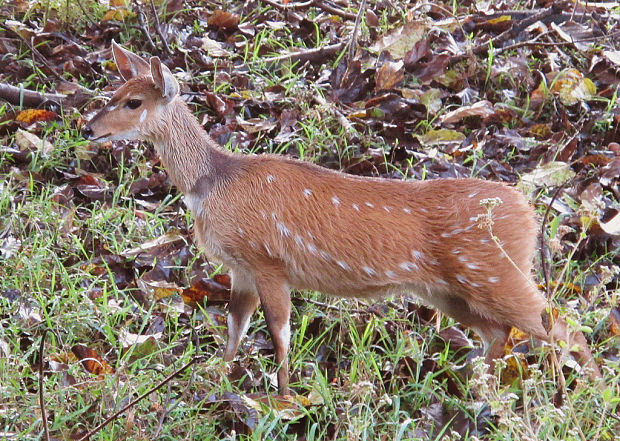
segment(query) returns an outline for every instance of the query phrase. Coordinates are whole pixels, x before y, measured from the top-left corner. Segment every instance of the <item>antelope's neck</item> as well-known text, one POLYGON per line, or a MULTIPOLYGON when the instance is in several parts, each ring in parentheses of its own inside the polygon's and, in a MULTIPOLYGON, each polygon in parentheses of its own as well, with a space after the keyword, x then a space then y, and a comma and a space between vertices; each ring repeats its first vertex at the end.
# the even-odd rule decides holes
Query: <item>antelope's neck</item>
POLYGON ((219 146, 211 139, 200 125, 187 106, 181 99, 177 98, 162 110, 161 118, 154 126, 148 128, 147 139, 153 143, 172 182, 182 193, 203 199, 207 197, 211 190, 220 183, 229 180, 239 169, 241 158, 225 150, 219 146))

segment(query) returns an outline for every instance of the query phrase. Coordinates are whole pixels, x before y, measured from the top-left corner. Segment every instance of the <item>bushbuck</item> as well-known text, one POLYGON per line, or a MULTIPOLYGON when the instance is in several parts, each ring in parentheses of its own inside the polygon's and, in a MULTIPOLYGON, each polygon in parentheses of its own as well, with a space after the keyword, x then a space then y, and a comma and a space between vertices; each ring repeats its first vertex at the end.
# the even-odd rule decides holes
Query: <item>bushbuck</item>
POLYGON ((222 357, 228 362, 233 359, 253 313, 260 303, 275 350, 278 384, 281 394, 289 391, 288 353, 290 341, 290 289, 314 290, 338 296, 370 298, 400 294, 414 294, 428 304, 474 330, 482 339, 488 363, 501 356, 512 326, 543 340, 556 339, 567 340, 582 364, 588 366, 595 377, 601 376, 582 333, 569 331, 565 321, 557 318, 550 332, 544 324, 546 302, 532 279, 532 261, 536 246, 537 224, 531 207, 521 193, 505 184, 475 179, 439 179, 428 181, 403 181, 353 176, 282 156, 236 154, 222 148, 208 136, 179 95, 179 83, 157 56, 146 60, 112 42, 112 53, 124 83, 84 128, 83 135, 91 141, 142 140, 152 142, 174 185, 184 194, 185 203, 194 216, 195 239, 208 256, 225 264, 232 273, 232 288, 228 319, 228 340, 222 357), (484 205, 489 200, 497 202, 494 209, 484 205))

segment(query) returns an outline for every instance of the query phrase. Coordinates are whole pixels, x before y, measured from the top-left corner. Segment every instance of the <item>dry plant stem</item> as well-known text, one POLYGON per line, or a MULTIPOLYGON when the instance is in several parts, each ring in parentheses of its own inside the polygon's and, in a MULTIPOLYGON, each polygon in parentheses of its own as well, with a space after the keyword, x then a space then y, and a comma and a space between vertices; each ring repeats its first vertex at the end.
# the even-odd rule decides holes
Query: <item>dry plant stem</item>
POLYGON ((359 7, 358 13, 355 19, 355 23, 349 44, 348 62, 350 62, 354 59, 357 43, 357 36, 359 31, 359 27, 361 20, 362 15, 366 9, 366 0, 362 0, 362 1, 359 7))
POLYGON ((298 10, 305 9, 313 5, 314 0, 309 1, 301 3, 290 3, 285 5, 273 0, 262 0, 262 2, 267 4, 275 8, 286 11, 289 10, 298 10))
MULTIPOLYGON (((304 303, 310 303, 320 307, 323 308, 341 312, 343 308, 342 307, 333 305, 315 300, 308 298, 304 298, 304 303)), ((370 312, 366 310, 357 309, 353 309, 346 307, 347 311, 353 313, 362 314, 366 314, 370 312)))
POLYGON ((14 31, 9 27, 2 23, 0 23, 0 28, 15 35, 30 49, 33 59, 33 64, 35 55, 45 66, 52 74, 55 77, 60 80, 64 80, 48 62, 46 58, 35 48, 31 41, 29 41, 23 37, 18 33, 14 31))
POLYGON ((547 263, 544 255, 545 243, 545 232, 549 214, 552 206, 555 201, 559 195, 564 186, 564 183, 557 188, 552 197, 551 200, 547 206, 543 219, 541 223, 540 242, 540 250, 541 268, 545 285, 545 292, 547 295, 547 299, 550 295, 549 287, 549 280, 547 268, 547 263))
POLYGON ((44 329, 41 339, 39 350, 38 382, 39 384, 39 396, 41 415, 42 422, 44 430, 44 440, 49 441, 50 437, 44 398, 43 375, 43 363, 44 345, 46 336, 48 332, 52 332, 48 329, 44 329))
POLYGON ((171 55, 172 53, 167 41, 161 30, 157 11, 155 6, 153 0, 150 0, 150 3, 155 23, 155 29, 161 41, 165 51, 167 55, 171 55))
POLYGON ((47 101, 53 101, 63 106, 67 99, 67 96, 62 94, 42 93, 24 88, 3 83, 0 83, 0 99, 7 101, 11 104, 19 106, 22 105, 26 107, 37 107, 47 101))
POLYGON ((140 28, 145 36, 150 47, 152 52, 157 52, 157 48, 152 39, 149 32, 148 27, 145 21, 145 15, 141 7, 137 6, 137 12, 140 28))
MULTIPOLYGON (((580 244, 583 240, 583 237, 580 237, 573 247, 561 272, 557 279, 558 283, 548 298, 547 312, 549 317, 550 324, 549 341, 550 345, 555 346, 555 343, 552 330, 555 324, 552 312, 552 302, 568 269, 568 266, 580 244)), ((578 421, 576 413, 571 399, 567 391, 566 380, 562 371, 560 363, 558 359, 556 351, 552 349, 551 354, 551 359, 558 376, 561 391, 567 403, 573 421, 578 421)), ((578 433, 583 441, 587 441, 587 440, 580 426, 576 425, 578 433)))
POLYGON ((192 358, 192 360, 182 367, 168 376, 158 384, 129 403, 121 409, 106 419, 100 424, 82 437, 77 441, 83 441, 88 439, 95 434, 112 421, 116 419, 121 414, 152 393, 164 386, 176 376, 184 371, 196 363, 203 360, 205 356, 199 356, 192 358))
POLYGON ((341 17, 345 19, 352 20, 356 18, 356 14, 351 13, 344 11, 329 4, 321 1, 313 1, 314 5, 320 9, 330 13, 341 17))
POLYGON ((304 50, 290 53, 274 57, 259 60, 253 63, 267 63, 278 62, 288 60, 292 61, 297 60, 303 61, 308 60, 312 60, 316 58, 321 58, 334 53, 338 52, 344 48, 345 43, 339 43, 323 47, 304 50))
POLYGON ((86 18, 89 23, 90 26, 99 27, 98 23, 97 23, 91 19, 89 15, 83 6, 80 0, 77 0, 77 3, 79 7, 83 13, 85 18, 86 18))
MULTIPOLYGON (((182 401, 181 399, 177 399, 173 405, 163 411, 159 419, 158 426, 153 437, 154 439, 158 438, 162 428, 165 419, 182 401)), ((192 373, 188 382, 184 390, 180 395, 181 396, 185 395, 192 385, 195 378, 196 372, 196 366, 195 362, 192 368, 192 373)), ((199 339, 198 334, 192 325, 192 330, 194 337, 195 350, 195 354, 194 358, 199 358, 199 339)), ((168 402, 170 400, 171 390, 170 383, 168 383, 168 388, 166 401, 168 402)))
POLYGON ((344 114, 343 114, 334 106, 329 105, 320 93, 313 94, 313 99, 321 106, 329 112, 333 113, 336 117, 340 123, 345 129, 348 133, 357 133, 357 132, 351 123, 344 114))

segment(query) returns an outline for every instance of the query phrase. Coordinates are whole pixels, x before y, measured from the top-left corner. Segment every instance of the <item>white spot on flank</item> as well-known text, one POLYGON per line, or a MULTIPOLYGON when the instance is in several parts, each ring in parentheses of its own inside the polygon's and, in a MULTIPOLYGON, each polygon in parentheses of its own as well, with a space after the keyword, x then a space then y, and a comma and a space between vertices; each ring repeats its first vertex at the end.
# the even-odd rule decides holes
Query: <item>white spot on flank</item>
POLYGON ((392 271, 388 270, 389 271, 385 271, 385 275, 390 278, 394 278, 396 277, 396 273, 392 271))
POLYGON ((334 196, 331 199, 333 204, 336 206, 339 206, 340 204, 340 199, 339 201, 338 197, 334 196))
POLYGON ((452 252, 452 254, 457 255, 461 253, 461 250, 459 249, 454 249, 452 252))
POLYGON ((250 246, 254 249, 258 248, 257 247, 256 243, 252 241, 250 241, 248 242, 250 246))
POLYGON ((486 244, 489 243, 489 239, 480 239, 480 243, 482 244, 486 244))
POLYGON ((271 216, 274 221, 278 220, 277 219, 277 216, 275 212, 272 212, 271 216))
POLYGON ((315 254, 317 253, 317 249, 315 245, 312 243, 308 243, 307 246, 308 250, 311 254, 315 254))
POLYGON ((477 190, 476 192, 474 192, 468 195, 468 198, 472 198, 476 196, 478 194, 477 190))
POLYGON ((273 256, 269 247, 267 244, 264 244, 264 247, 268 255, 271 257, 273 256))
POLYGON ((497 277, 489 277, 488 280, 490 283, 497 283, 499 282, 499 278, 497 277))
POLYGON ((307 234, 310 239, 313 240, 315 239, 314 234, 313 236, 312 232, 308 231, 307 234))
POLYGON ((461 284, 465 284, 469 282, 467 280, 464 276, 460 275, 456 275, 456 277, 457 281, 461 283, 461 284))
POLYGON ((441 234, 441 238, 442 237, 446 238, 451 236, 451 234, 449 233, 445 233, 445 232, 441 234))
POLYGON ((243 229, 239 227, 238 229, 238 233, 242 236, 244 235, 244 233, 243 229))
POLYGON ((283 236, 288 237, 292 234, 291 233, 289 229, 287 228, 285 224, 281 222, 277 222, 277 224, 276 225, 278 230, 283 236))
POLYGON ((139 118, 139 122, 142 123, 146 118, 148 113, 147 109, 144 109, 141 114, 139 118))
POLYGON ((369 276, 371 276, 376 275, 376 271, 372 268, 367 266, 363 266, 365 267, 362 267, 363 271, 369 276))
POLYGON ((467 257, 463 255, 459 255, 458 258, 459 261, 462 262, 467 262, 468 260, 468 258, 467 257))
POLYGON ((348 271, 350 268, 345 261, 341 261, 340 260, 336 262, 338 266, 339 266, 343 269, 348 271))
POLYGON ((312 194, 312 190, 311 190, 307 188, 303 190, 303 193, 306 198, 309 198, 312 194))
POLYGON ((476 270, 480 269, 480 267, 476 264, 472 263, 468 263, 467 266, 469 269, 476 270))
POLYGON ((438 279, 437 282, 442 285, 447 286, 449 285, 447 281, 446 283, 446 281, 442 279, 438 279))
POLYGON ((441 265, 440 264, 440 262, 436 259, 432 259, 428 262, 432 265, 437 266, 441 265))
POLYGON ((300 235, 296 234, 295 237, 295 241, 299 247, 304 248, 304 244, 303 239, 300 235))
POLYGON ((391 207, 387 206, 384 206, 383 208, 386 212, 390 213, 391 211, 391 207))
POLYGON ((476 221, 478 218, 478 216, 473 216, 469 218, 469 221, 476 221))
POLYGON ((320 250, 320 254, 323 259, 328 260, 331 258, 330 254, 323 250, 320 250))
POLYGON ((358 204, 352 204, 352 207, 357 211, 359 211, 359 207, 358 204))
POLYGON ((371 208, 374 208, 374 205, 373 204, 369 202, 365 202, 365 206, 366 205, 371 208))
POLYGON ((476 288, 480 287, 480 284, 473 282, 470 283, 471 286, 476 288))
POLYGON ((272 183, 275 179, 276 178, 272 175, 268 175, 267 177, 267 181, 268 183, 272 183))
POLYGON ((423 259, 424 254, 421 252, 417 250, 412 250, 412 255, 414 259, 419 260, 423 259))
POLYGON ((417 270, 419 269, 418 265, 412 262, 406 261, 407 262, 403 262, 400 264, 400 268, 406 271, 417 270))
POLYGON ((411 214, 411 210, 408 208, 403 208, 403 211, 408 214, 411 214))
MULTIPOLYGON (((428 210, 426 208, 422 207, 421 207, 418 209, 424 213, 428 213, 428 210)), ((437 207, 440 208, 442 207, 437 207)))
POLYGON ((108 106, 107 109, 109 111, 113 111, 118 107, 115 105, 111 105, 113 106, 108 106))

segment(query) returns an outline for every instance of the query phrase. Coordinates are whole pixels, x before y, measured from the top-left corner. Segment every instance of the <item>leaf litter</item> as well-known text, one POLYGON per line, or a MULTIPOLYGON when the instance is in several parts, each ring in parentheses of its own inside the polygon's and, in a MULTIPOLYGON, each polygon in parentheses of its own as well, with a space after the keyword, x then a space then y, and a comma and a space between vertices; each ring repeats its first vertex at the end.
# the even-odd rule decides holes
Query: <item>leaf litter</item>
MULTIPOLYGON (((557 188, 562 188, 552 207, 553 233, 546 232, 550 247, 565 255, 573 248, 585 271, 585 281, 570 273, 559 289, 581 309, 595 296, 617 295, 619 289, 620 203, 620 109, 616 101, 619 79, 618 15, 600 5, 578 4, 513 12, 514 1, 459 8, 451 3, 409 7, 402 16, 387 2, 378 2, 364 12, 365 23, 352 56, 332 52, 317 56, 308 51, 315 47, 343 47, 350 42, 353 19, 340 3, 280 3, 261 8, 253 1, 235 6, 189 2, 193 7, 183 9, 183 2, 170 2, 159 13, 159 30, 154 16, 146 14, 146 26, 154 30, 152 48, 140 32, 142 11, 137 3, 111 2, 102 16, 88 10, 83 34, 72 31, 55 8, 45 22, 41 9, 24 1, 0 6, 7 20, 0 29, 1 81, 14 85, 27 82, 34 71, 21 54, 38 66, 38 85, 75 99, 62 102, 64 115, 86 114, 101 107, 84 86, 103 80, 104 91, 114 89, 119 82, 108 43, 129 25, 137 31, 130 44, 143 53, 157 54, 183 81, 187 99, 197 106, 204 128, 219 142, 243 151, 275 150, 296 156, 306 149, 318 164, 352 173, 390 178, 425 178, 477 176, 516 184, 519 178, 538 207, 545 208, 557 188), (304 136, 304 119, 318 115, 331 130, 347 126, 347 137, 326 138, 314 147, 304 136), (316 100, 309 99, 319 89, 334 119, 315 111, 316 100), (268 78, 290 68, 297 77, 269 84, 268 78), (287 47, 294 41, 303 42, 302 47, 287 47), (274 59, 262 68, 259 59, 274 59), (269 33, 271 39, 252 38, 269 33)), ((126 300, 140 317, 143 305, 159 305, 153 320, 166 320, 169 315, 203 314, 205 322, 197 331, 221 341, 231 283, 195 251, 181 200, 161 206, 175 192, 152 148, 144 151, 124 142, 73 148, 52 167, 36 170, 31 167, 35 156, 49 157, 61 143, 52 136, 83 124, 77 116, 69 117, 70 127, 58 127, 59 104, 33 93, 37 106, 0 114, 0 183, 2 190, 18 189, 24 196, 47 187, 61 215, 61 235, 78 237, 88 257, 54 249, 69 272, 77 268, 130 293, 126 300), (166 229, 122 251, 114 251, 110 241, 82 228, 90 212, 115 203, 127 207, 128 201, 113 194, 122 186, 118 171, 123 166, 133 177, 128 193, 140 208, 133 208, 137 222, 147 223, 154 213, 163 212, 166 229)), ((225 415, 226 427, 252 432, 261 413, 269 411, 303 420, 305 412, 282 410, 280 400, 250 394, 266 382, 258 364, 242 359, 235 367, 241 395, 226 393, 203 398, 225 415)), ((493 418, 482 405, 472 419, 442 403, 433 403, 416 413, 425 423, 416 430, 433 437, 438 427, 483 436, 493 418)), ((116 329, 123 350, 133 352, 131 361, 154 354, 170 336, 167 327, 148 333, 119 322, 116 329)), ((412 381, 414 371, 439 372, 442 367, 429 358, 417 362, 405 356, 383 371, 383 383, 372 386, 384 390, 412 381)), ((10 215, 0 219, 0 260, 7 266, 28 249, 28 238, 21 235, 10 215)), ((346 381, 346 370, 328 341, 320 346, 316 361, 334 387, 354 387, 346 381)), ((92 347, 109 346, 85 341, 73 346, 86 371, 109 376, 115 371, 92 347)), ((455 352, 471 351, 471 341, 458 326, 442 328, 435 338, 455 352)), ((618 332, 618 309, 607 299, 597 307, 608 311, 604 325, 589 337, 595 344, 618 332)), ((263 332, 252 326, 244 348, 270 348, 263 332)), ((43 320, 37 308, 21 306, 21 319, 30 326, 43 320)), ((524 337, 507 349, 524 370, 524 337)), ((384 327, 408 334, 410 326, 385 317, 384 327)), ((452 394, 460 393, 452 374, 440 373, 452 394)), ((105 295, 102 287, 91 287, 88 295, 96 302, 105 295)), ((360 327, 367 325, 368 312, 352 314, 360 327)), ((13 97, 1 91, 0 98, 19 106, 13 97)), ((326 319, 313 319, 316 335, 326 319)), ((291 409, 311 406, 301 398, 291 409)), ((502 380, 510 383, 521 374, 510 374, 502 380)), ((313 374, 302 370, 300 382, 313 374)), ((604 355, 617 360, 618 351, 604 355)), ((189 345, 189 330, 181 345, 189 345)))

